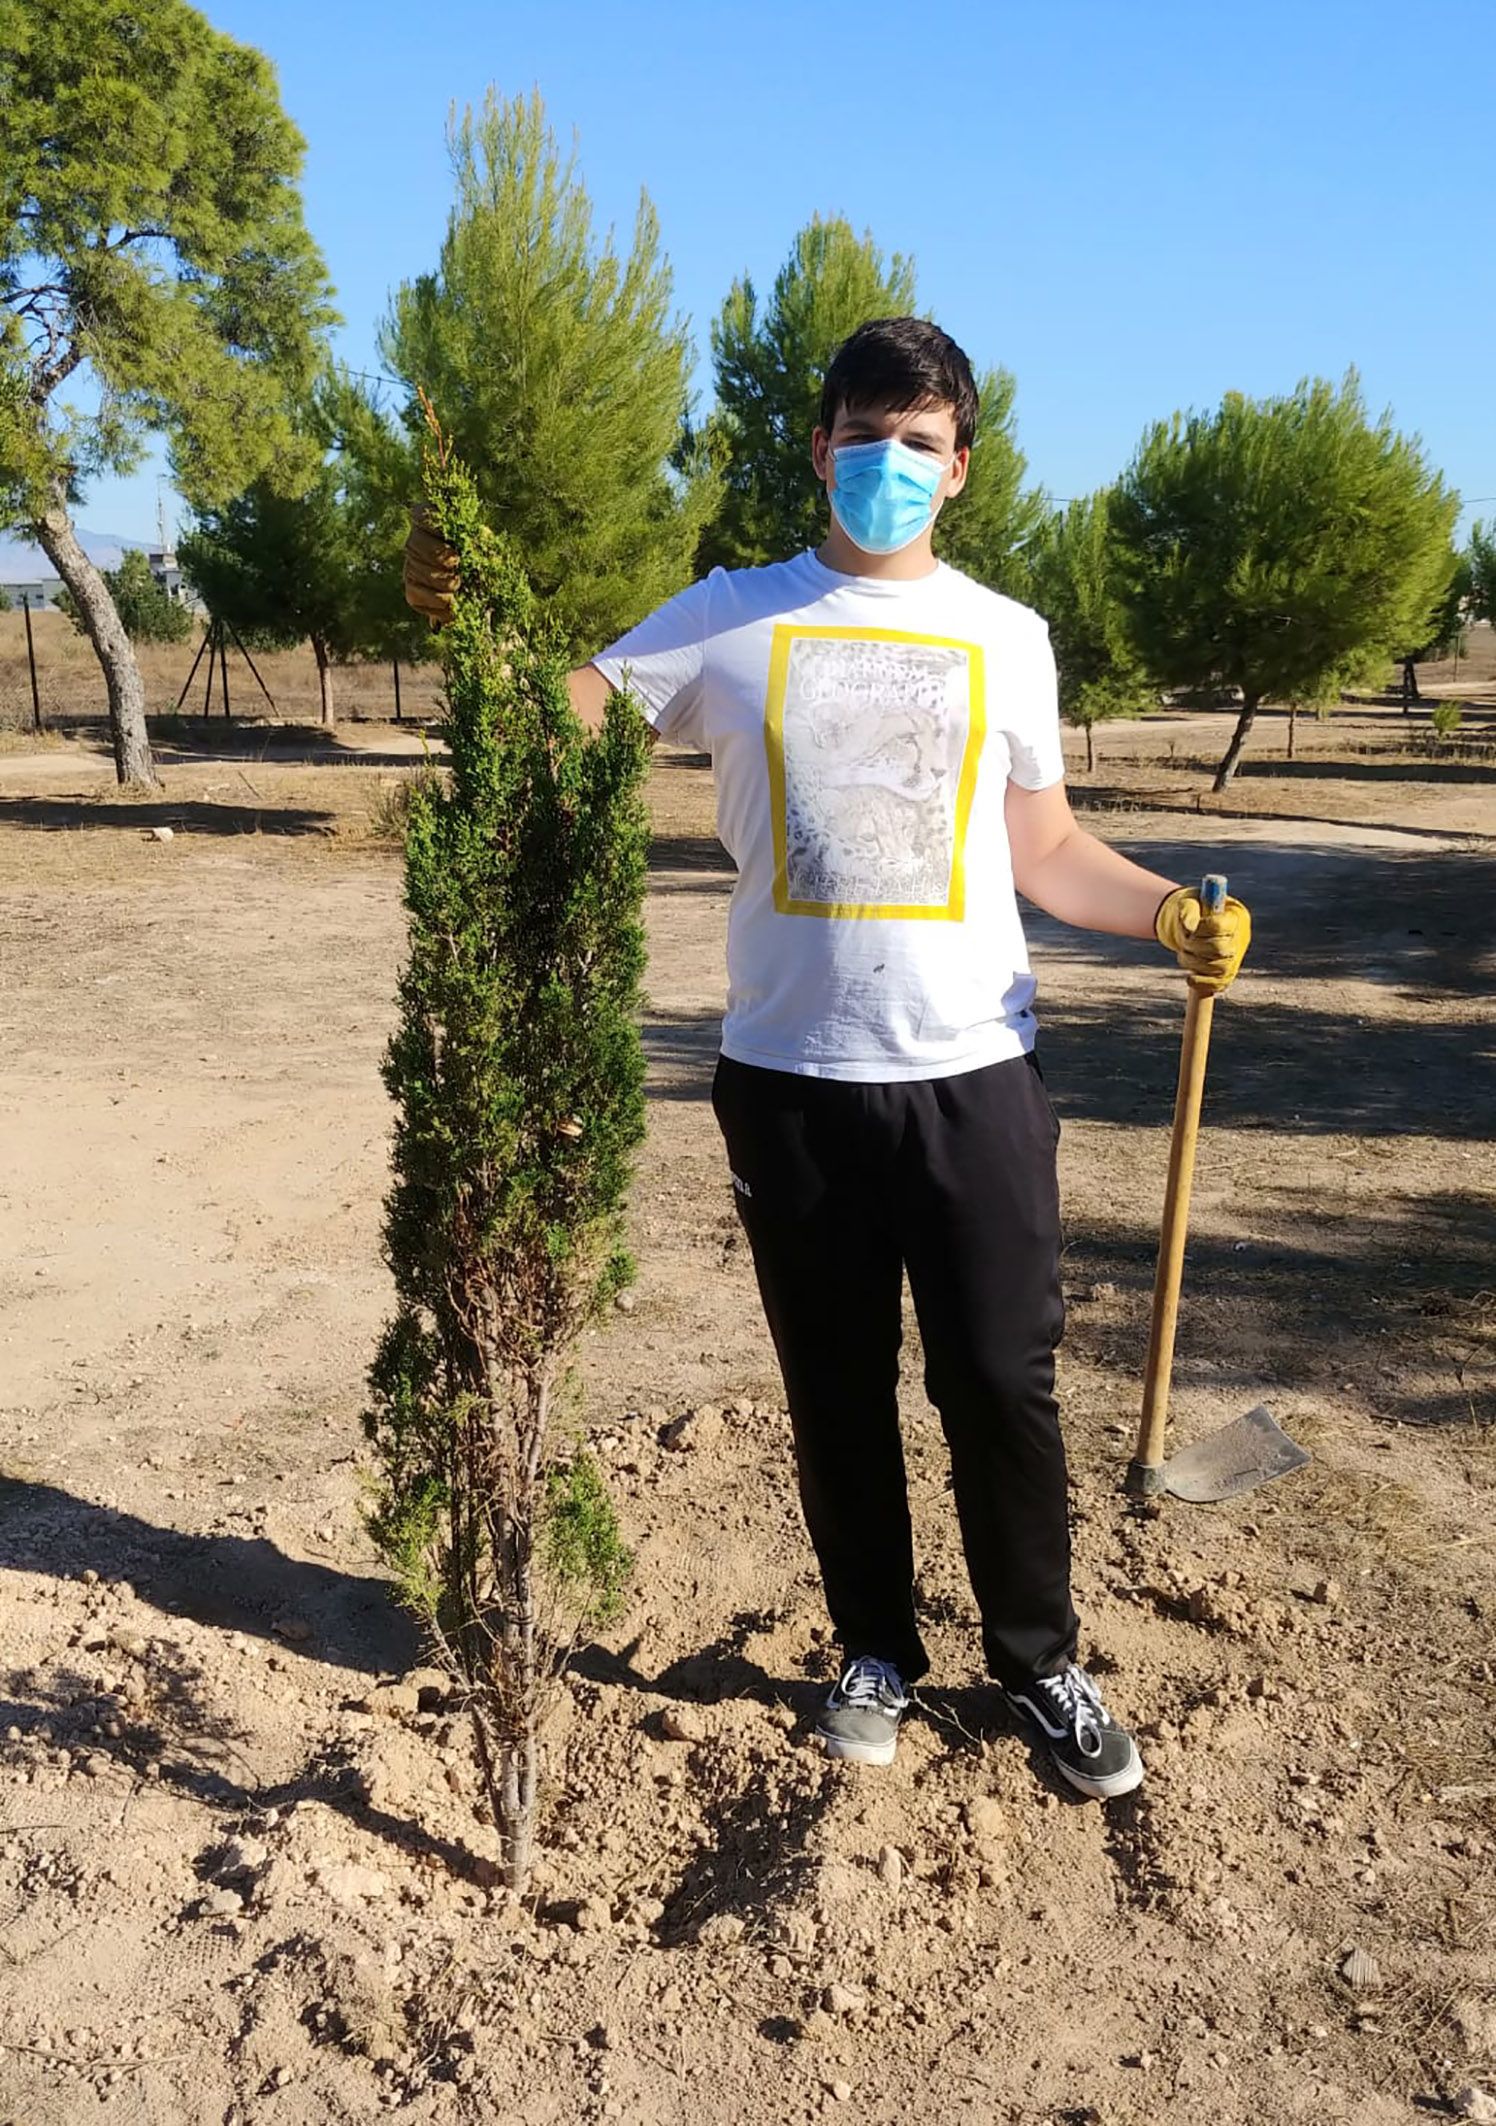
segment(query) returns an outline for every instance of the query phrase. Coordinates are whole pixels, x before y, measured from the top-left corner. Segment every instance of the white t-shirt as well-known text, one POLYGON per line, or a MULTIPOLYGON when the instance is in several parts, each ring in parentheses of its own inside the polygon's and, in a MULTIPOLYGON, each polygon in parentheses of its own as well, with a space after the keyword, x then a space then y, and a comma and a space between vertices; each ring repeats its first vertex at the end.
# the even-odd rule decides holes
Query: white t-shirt
POLYGON ((958 1074, 1032 1048, 1035 991, 1014 891, 1003 807, 1008 779, 1035 790, 1063 779, 1054 661, 1043 619, 943 563, 918 580, 894 581, 835 573, 808 550, 780 564, 712 573, 672 598, 592 661, 612 684, 629 686, 662 736, 711 753, 721 838, 739 869, 730 907, 724 1054, 746 1065, 864 1083, 958 1074))

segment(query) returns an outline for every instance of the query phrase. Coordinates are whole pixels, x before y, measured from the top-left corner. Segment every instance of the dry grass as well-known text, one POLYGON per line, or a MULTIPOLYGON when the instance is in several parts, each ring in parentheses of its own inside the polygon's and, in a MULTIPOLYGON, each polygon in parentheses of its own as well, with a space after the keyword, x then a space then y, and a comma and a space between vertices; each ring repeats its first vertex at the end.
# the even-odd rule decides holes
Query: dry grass
POLYGON ((445 787, 447 779, 445 772, 434 766, 422 764, 411 771, 383 778, 369 805, 367 832, 372 840, 403 848, 409 823, 413 797, 417 790, 426 791, 445 787))
MULTIPOLYGON (((102 671, 90 643, 60 613, 32 613, 42 717, 50 727, 68 730, 102 725, 108 710, 102 671)), ((229 694, 234 720, 274 715, 288 722, 318 723, 320 710, 315 660, 308 644, 290 651, 255 654, 254 660, 276 704, 272 712, 242 656, 232 649, 229 658, 229 694)), ((334 706, 339 718, 387 721, 394 715, 393 677, 388 663, 357 663, 334 669, 334 706)), ((29 730, 32 714, 23 614, 0 612, 0 726, 29 730)), ((172 714, 202 638, 197 631, 185 645, 141 645, 137 654, 151 717, 172 714)), ((402 711, 412 722, 439 714, 440 669, 433 663, 418 667, 401 666, 402 711)), ((182 709, 198 723, 222 720, 221 683, 215 671, 211 719, 200 718, 208 668, 204 657, 182 709)))

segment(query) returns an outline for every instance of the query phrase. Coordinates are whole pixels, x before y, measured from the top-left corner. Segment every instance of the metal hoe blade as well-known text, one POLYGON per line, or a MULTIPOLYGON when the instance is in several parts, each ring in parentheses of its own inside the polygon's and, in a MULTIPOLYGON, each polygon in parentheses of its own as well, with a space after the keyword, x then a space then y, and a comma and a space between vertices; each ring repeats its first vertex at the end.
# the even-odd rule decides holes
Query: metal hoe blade
POLYGON ((1311 1461, 1309 1453, 1283 1432, 1264 1405, 1258 1405, 1236 1420, 1171 1457, 1162 1467, 1163 1487, 1169 1494, 1190 1503, 1213 1503, 1229 1499, 1289 1473, 1311 1461))

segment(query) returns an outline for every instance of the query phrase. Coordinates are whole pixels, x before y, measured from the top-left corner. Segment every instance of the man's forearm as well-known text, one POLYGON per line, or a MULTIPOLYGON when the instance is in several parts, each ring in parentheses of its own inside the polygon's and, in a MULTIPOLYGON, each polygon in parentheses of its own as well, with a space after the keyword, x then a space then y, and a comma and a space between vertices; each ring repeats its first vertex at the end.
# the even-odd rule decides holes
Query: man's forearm
POLYGON ((1043 857, 1027 866, 1016 879, 1019 892, 1047 913, 1074 927, 1143 939, 1154 937, 1154 916, 1161 900, 1180 883, 1139 866, 1077 825, 1043 857))

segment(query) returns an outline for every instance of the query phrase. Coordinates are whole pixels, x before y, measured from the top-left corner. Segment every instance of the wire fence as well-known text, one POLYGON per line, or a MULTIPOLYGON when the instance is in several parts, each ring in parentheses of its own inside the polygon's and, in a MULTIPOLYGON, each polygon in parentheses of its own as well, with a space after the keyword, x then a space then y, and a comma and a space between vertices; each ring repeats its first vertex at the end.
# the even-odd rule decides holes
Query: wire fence
MULTIPOLYGON (((38 711, 43 729, 65 734, 107 725, 107 696, 102 669, 91 644, 64 615, 48 608, 24 613, 20 608, 0 613, 0 728, 19 733, 32 730, 38 711), (35 660, 36 699, 33 703, 31 660, 35 660), (26 629, 29 616, 32 643, 29 658, 26 629)), ((252 654, 274 706, 266 699, 241 651, 230 641, 226 659, 229 713, 234 718, 292 723, 320 723, 321 701, 316 661, 309 643, 287 651, 252 654)), ((396 670, 389 662, 359 661, 331 667, 332 706, 338 722, 397 721, 396 670)), ((202 630, 197 628, 184 644, 139 644, 136 654, 146 692, 148 716, 171 715, 202 646, 202 630)), ((434 662, 398 665, 399 720, 424 724, 443 713, 440 667, 434 662)), ((224 718, 224 666, 213 660, 211 701, 208 697, 209 658, 202 655, 180 710, 182 717, 202 717, 206 700, 210 717, 224 718)))

